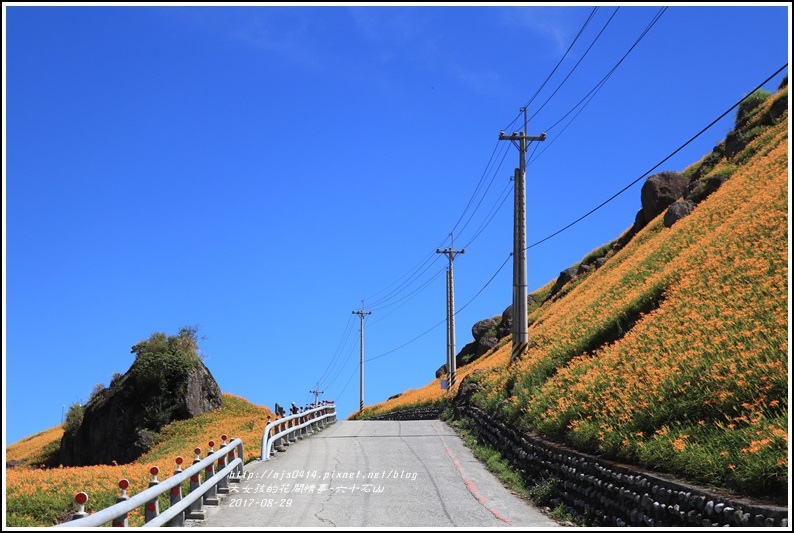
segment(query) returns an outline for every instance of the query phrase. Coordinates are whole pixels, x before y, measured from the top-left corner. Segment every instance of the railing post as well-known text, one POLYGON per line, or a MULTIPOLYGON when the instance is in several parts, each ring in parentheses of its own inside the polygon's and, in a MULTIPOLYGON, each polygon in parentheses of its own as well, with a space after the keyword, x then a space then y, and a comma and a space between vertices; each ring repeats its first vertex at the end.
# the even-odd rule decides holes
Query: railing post
MULTIPOLYGON (((276 451, 283 452, 286 450, 286 446, 289 446, 289 442, 288 439, 282 436, 277 439, 274 444, 274 448, 276 451)), ((276 427, 275 425, 276 434, 280 433, 286 429, 286 422, 282 419, 276 427)))
MULTIPOLYGON (((216 485, 212 485, 204 494, 204 505, 219 505, 219 501, 217 495, 216 485)), ((205 483, 211 479, 215 474, 214 463, 211 463, 205 467, 205 476, 204 481, 205 483)), ((208 444, 209 450, 207 453, 207 457, 211 456, 214 452, 214 441, 210 440, 208 444)))
MULTIPOLYGON (((302 424, 304 420, 303 411, 303 407, 302 407, 300 408, 299 409, 299 416, 296 420, 296 424, 297 426, 302 425, 302 424)), ((298 440, 302 440, 304 438, 304 434, 305 428, 301 428, 296 430, 296 437, 298 440)))
MULTIPOLYGON (((171 488, 170 493, 170 507, 173 507, 179 503, 182 499, 182 488, 181 483, 171 488)), ((185 511, 179 513, 168 522, 169 526, 176 527, 180 527, 184 526, 185 511)), ((183 462, 183 458, 179 456, 175 459, 176 465, 174 476, 181 474, 183 470, 182 470, 181 466, 183 462)))
MULTIPOLYGON (((310 415, 308 412, 309 410, 307 406, 305 409, 304 407, 304 415, 302 418, 302 424, 306 424, 310 419, 310 415)), ((305 438, 311 435, 310 428, 311 427, 307 424, 302 430, 304 437, 305 438)))
MULTIPOLYGON (((129 486, 129 481, 126 479, 122 479, 117 483, 122 492, 120 496, 116 498, 116 503, 120 503, 128 500, 129 496, 127 495, 126 490, 129 486)), ((128 518, 127 513, 125 513, 118 517, 113 519, 112 524, 113 527, 128 527, 128 518)))
MULTIPOLYGON (((297 438, 296 431, 293 429, 289 434, 287 439, 291 442, 297 442, 297 438)), ((294 428, 297 424, 296 425, 296 420, 297 419, 294 418, 290 419, 290 428, 294 428)))
MULTIPOLYGON (((311 421, 307 428, 307 432, 310 436, 316 432, 315 426, 316 427, 315 423, 312 421, 316 418, 316 413, 311 411, 308 415, 308 420, 311 421)), ((313 404, 310 406, 310 410, 315 408, 313 404)))
MULTIPOLYGON (((240 464, 235 467, 233 480, 235 481, 240 482, 244 474, 242 464, 240 464)), ((227 464, 229 464, 235 460, 235 452, 233 447, 227 455, 227 464)), ((242 442, 237 447, 239 451, 239 457, 244 461, 243 448, 242 442)), ((234 439, 229 437, 230 444, 234 439)))
POLYGON ((273 434, 274 428, 271 427, 268 429, 272 420, 271 416, 269 414, 265 423, 265 430, 267 434, 263 436, 263 447, 261 455, 261 460, 265 461, 269 459, 271 455, 275 454, 275 449, 271 454, 271 441, 273 434))
MULTIPOLYGON (((156 497, 145 504, 144 517, 145 522, 149 522, 154 518, 159 515, 159 504, 158 497, 156 497)), ((150 488, 158 484, 157 476, 159 472, 159 468, 157 466, 153 466, 150 470, 152 477, 149 483, 150 488)))
POLYGON ((78 510, 73 516, 72 520, 76 520, 88 516, 88 514, 85 510, 84 507, 87 501, 88 497, 85 492, 78 492, 74 497, 75 502, 78 504, 78 510))
MULTIPOLYGON (((282 421, 280 425, 280 432, 288 430, 290 426, 290 421, 285 418, 282 421)), ((285 435, 282 439, 282 446, 286 447, 290 447, 291 442, 289 438, 289 435, 285 435)))
MULTIPOLYGON (((228 481, 228 475, 226 475, 218 482, 217 487, 217 493, 222 495, 229 494, 228 481)), ((222 455, 218 460, 218 471, 222 470, 226 467, 225 457, 222 455)), ((221 437, 221 449, 225 448, 227 444, 227 435, 223 434, 221 437)))
MULTIPOLYGON (((202 501, 203 497, 200 497, 188 505, 186 516, 191 519, 198 519, 202 520, 206 518, 206 514, 202 508, 202 501)), ((190 479, 189 491, 192 492, 200 487, 201 483, 200 478, 200 474, 198 473, 192 475, 190 479)), ((198 447, 194 449, 195 457, 193 463, 194 465, 201 462, 200 454, 202 449, 198 447)))

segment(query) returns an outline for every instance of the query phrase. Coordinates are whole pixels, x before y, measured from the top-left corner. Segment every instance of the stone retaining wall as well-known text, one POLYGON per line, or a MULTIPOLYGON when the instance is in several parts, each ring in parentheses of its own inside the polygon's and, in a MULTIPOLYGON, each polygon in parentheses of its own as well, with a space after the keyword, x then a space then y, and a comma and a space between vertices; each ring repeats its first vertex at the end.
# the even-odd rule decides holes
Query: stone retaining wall
POLYGON ((444 408, 440 406, 427 406, 400 410, 373 416, 368 418, 370 420, 427 420, 438 419, 444 408))
POLYGON ((466 406, 461 409, 461 413, 474 422, 480 438, 502 453, 523 475, 528 484, 538 484, 550 480, 555 483, 554 505, 561 503, 594 526, 675 527, 716 527, 720 526, 759 527, 788 527, 788 508, 762 505, 738 498, 732 498, 635 468, 608 461, 517 432, 476 407, 466 406))
MULTIPOLYGON (((588 526, 679 527, 789 527, 788 508, 763 505, 739 498, 732 498, 629 466, 611 462, 534 437, 519 433, 476 407, 466 406, 457 408, 457 414, 472 421, 480 439, 499 451, 516 469, 520 470, 529 486, 545 483, 554 483, 553 505, 563 504, 568 511, 584 518, 588 526)), ((379 415, 369 418, 376 420, 422 420, 438 418, 444 407, 419 407, 379 415)))

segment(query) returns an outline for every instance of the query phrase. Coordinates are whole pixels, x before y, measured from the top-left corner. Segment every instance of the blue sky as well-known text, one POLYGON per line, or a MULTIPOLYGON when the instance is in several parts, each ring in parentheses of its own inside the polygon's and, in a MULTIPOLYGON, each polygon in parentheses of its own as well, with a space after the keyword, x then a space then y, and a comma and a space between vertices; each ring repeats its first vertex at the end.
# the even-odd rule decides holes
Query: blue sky
POLYGON ((34 6, 4 3, 3 270, 4 437, 7 444, 61 423, 63 410, 132 365, 131 346, 157 332, 175 334, 184 325, 198 326, 205 362, 222 389, 262 405, 309 402, 317 385, 345 417, 359 408, 359 309, 365 309, 365 404, 377 403, 401 391, 426 385, 445 359, 446 257, 437 248, 466 249, 454 261, 457 351, 472 340, 471 325, 502 313, 512 300, 512 174, 520 159, 517 148, 497 136, 522 128, 521 107, 527 106, 529 135, 547 134, 546 141, 529 146, 527 173, 528 288, 538 289, 594 249, 615 239, 634 222, 645 173, 683 169, 709 152, 732 128, 735 111, 675 152, 757 86, 774 92, 788 71, 791 4, 635 6, 599 5, 311 6, 34 6), (555 234, 635 181, 634 185, 577 224, 555 234))

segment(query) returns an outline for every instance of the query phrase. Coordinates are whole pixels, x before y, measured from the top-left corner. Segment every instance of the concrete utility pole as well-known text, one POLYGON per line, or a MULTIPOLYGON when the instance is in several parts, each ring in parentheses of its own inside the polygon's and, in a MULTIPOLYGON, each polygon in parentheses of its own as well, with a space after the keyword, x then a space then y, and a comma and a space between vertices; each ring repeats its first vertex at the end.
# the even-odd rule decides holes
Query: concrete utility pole
POLYGON ((372 312, 364 312, 364 302, 362 299, 362 306, 361 310, 351 312, 354 314, 359 314, 361 323, 360 332, 360 412, 363 411, 364 403, 364 319, 365 315, 372 314, 372 312))
POLYGON ((456 254, 465 252, 465 249, 458 250, 454 250, 454 238, 452 233, 450 233, 451 241, 451 247, 444 250, 437 249, 435 253, 443 253, 448 256, 449 265, 447 272, 447 367, 448 381, 447 390, 451 391, 456 381, 456 367, 455 328, 454 317, 455 313, 454 306, 454 280, 453 261, 456 254))
POLYGON ((514 204, 513 296, 513 321, 511 362, 515 360, 524 354, 528 344, 527 295, 526 238, 526 195, 525 190, 526 168, 526 152, 529 141, 544 141, 546 137, 545 131, 539 136, 527 136, 527 110, 525 106, 521 110, 524 114, 524 132, 515 132, 511 135, 505 135, 504 131, 500 131, 499 140, 519 141, 520 167, 515 169, 514 204))
POLYGON ((314 405, 317 406, 318 404, 318 399, 320 394, 324 393, 324 391, 320 391, 319 388, 319 383, 317 383, 316 388, 313 390, 308 391, 310 392, 310 393, 315 395, 315 400, 314 405))

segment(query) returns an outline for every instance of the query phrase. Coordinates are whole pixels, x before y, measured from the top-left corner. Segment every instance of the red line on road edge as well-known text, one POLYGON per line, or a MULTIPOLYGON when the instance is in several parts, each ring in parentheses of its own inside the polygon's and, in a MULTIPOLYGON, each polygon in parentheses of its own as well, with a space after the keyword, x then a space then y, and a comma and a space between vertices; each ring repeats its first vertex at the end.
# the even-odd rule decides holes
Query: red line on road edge
POLYGON ((489 506, 487 498, 481 495, 474 482, 465 475, 459 462, 435 426, 431 426, 437 434, 442 442, 445 450, 452 460, 453 463, 461 475, 468 489, 475 498, 490 512, 498 519, 510 526, 514 525, 506 518, 497 511, 489 506))

